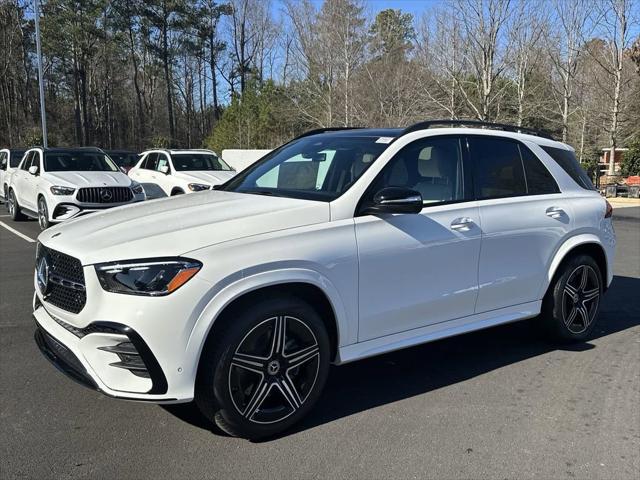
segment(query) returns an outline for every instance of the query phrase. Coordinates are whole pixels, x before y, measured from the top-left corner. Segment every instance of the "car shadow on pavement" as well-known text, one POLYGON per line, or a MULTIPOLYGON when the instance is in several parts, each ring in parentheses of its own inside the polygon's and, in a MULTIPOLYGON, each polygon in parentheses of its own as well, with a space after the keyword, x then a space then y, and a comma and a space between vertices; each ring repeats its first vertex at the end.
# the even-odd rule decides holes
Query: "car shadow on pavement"
MULTIPOLYGON (((567 345, 550 343, 545 337, 535 319, 517 322, 409 348, 337 367, 332 367, 324 392, 314 409, 297 425, 279 436, 285 436, 312 428, 356 413, 449 386, 509 365, 556 350, 579 352, 597 348, 593 343, 587 342, 567 345)), ((590 340, 602 337, 640 325, 640 279, 636 278, 616 276, 602 303, 598 325, 590 340)), ((194 404, 163 407, 168 411, 187 423, 216 433, 220 433, 197 409, 194 404)))

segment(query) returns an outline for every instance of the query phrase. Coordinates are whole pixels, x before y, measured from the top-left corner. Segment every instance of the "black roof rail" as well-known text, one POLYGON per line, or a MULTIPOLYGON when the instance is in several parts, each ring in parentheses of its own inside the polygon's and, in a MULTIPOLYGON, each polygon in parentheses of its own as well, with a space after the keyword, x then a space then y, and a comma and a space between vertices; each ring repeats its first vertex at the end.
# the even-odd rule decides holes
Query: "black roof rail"
POLYGON ((304 137, 328 132, 346 130, 361 129, 365 127, 356 127, 350 126, 348 127, 331 127, 319 128, 307 131, 296 137, 292 140, 296 140, 304 137))
POLYGON ((432 120, 419 122, 412 125, 403 130, 401 136, 411 132, 430 128, 436 126, 466 126, 486 128, 533 135, 549 139, 553 139, 551 135, 547 132, 531 128, 514 125, 473 120, 442 119, 440 120, 432 120))

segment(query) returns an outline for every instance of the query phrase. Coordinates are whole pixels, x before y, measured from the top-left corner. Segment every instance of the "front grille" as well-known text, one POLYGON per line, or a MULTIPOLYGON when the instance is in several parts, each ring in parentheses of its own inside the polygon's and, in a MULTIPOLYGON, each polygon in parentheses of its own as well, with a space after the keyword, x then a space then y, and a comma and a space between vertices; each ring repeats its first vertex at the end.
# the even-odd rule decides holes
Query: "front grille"
POLYGON ((133 197, 132 190, 128 187, 91 187, 79 189, 76 199, 82 203, 103 204, 118 203, 122 203, 131 201, 133 197))
POLYGON ((86 294, 83 267, 78 259, 38 244, 36 266, 38 277, 45 276, 40 262, 46 258, 46 282, 43 286, 39 280, 41 292, 46 302, 73 313, 79 313, 83 308, 86 302, 86 294))

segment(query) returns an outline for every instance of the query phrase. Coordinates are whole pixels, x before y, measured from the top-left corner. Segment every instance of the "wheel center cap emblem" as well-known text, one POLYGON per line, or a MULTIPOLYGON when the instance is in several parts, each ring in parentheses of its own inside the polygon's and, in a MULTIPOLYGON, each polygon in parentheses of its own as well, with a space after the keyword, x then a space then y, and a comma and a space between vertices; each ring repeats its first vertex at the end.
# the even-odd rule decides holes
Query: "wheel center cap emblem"
POLYGON ((268 363, 267 368, 268 373, 271 375, 275 375, 279 372, 280 368, 280 363, 276 360, 272 360, 272 361, 268 363))

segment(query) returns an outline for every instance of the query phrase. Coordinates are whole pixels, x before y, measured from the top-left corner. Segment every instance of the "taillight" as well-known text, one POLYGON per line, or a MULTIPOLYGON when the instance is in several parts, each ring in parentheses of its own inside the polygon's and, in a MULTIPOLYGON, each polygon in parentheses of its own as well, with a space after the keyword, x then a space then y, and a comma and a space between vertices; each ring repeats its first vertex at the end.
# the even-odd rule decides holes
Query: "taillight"
POLYGON ((613 213, 613 209, 612 205, 607 201, 609 200, 605 200, 606 202, 606 212, 604 218, 611 218, 613 213))

